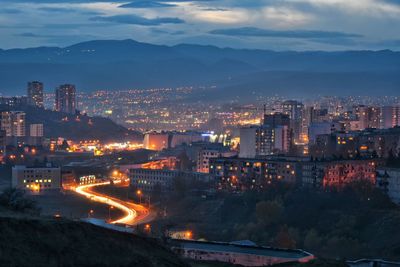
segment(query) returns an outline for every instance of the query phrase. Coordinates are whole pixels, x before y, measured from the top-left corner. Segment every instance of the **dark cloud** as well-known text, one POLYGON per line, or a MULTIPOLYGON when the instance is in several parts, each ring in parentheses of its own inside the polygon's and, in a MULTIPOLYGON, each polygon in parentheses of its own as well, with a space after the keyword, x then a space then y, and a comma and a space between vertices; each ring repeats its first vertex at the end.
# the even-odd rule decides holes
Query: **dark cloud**
POLYGON ((145 26, 156 26, 164 24, 180 24, 185 22, 185 21, 179 18, 167 17, 159 17, 151 19, 150 19, 135 15, 117 15, 113 16, 99 16, 91 18, 90 20, 95 21, 110 22, 124 24, 140 25, 145 26))
POLYGON ((177 35, 182 35, 187 33, 184 31, 169 31, 156 28, 152 28, 151 31, 156 34, 160 34, 177 35))
POLYGON ((341 38, 362 37, 361 35, 349 33, 328 31, 301 30, 295 30, 283 31, 263 29, 252 27, 244 27, 242 28, 216 29, 208 33, 219 35, 233 36, 237 36, 262 37, 289 38, 341 38))
POLYGON ((157 8, 168 7, 172 7, 176 6, 176 5, 168 3, 164 3, 159 1, 146 0, 144 1, 137 1, 121 5, 118 7, 125 8, 157 8))
POLYGON ((37 38, 41 38, 45 36, 38 35, 33 33, 21 33, 19 34, 13 34, 16 36, 22 37, 37 38))

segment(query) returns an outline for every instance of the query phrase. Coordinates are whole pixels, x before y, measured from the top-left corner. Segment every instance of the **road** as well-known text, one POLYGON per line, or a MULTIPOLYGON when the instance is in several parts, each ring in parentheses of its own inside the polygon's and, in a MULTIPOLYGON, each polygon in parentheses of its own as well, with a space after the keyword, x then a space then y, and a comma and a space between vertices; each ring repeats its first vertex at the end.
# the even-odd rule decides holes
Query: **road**
POLYGON ((112 224, 118 224, 137 225, 135 224, 146 222, 151 219, 152 215, 146 207, 126 201, 121 200, 110 196, 93 191, 94 188, 100 186, 109 185, 111 182, 102 182, 98 183, 78 186, 73 190, 77 193, 97 202, 106 204, 120 210, 124 213, 124 216, 116 220, 109 222, 112 224))

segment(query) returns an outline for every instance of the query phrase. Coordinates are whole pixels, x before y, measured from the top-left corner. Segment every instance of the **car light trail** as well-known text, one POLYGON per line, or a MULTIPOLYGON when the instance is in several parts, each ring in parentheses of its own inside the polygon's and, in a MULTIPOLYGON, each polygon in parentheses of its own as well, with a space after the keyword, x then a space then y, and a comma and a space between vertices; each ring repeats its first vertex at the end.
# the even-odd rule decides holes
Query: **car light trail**
POLYGON ((108 185, 111 183, 109 182, 101 182, 103 183, 98 183, 86 185, 77 186, 74 191, 79 194, 83 195, 97 202, 103 203, 116 208, 124 212, 125 216, 117 220, 110 222, 113 224, 119 223, 124 224, 132 224, 132 223, 137 216, 137 212, 133 209, 125 205, 123 201, 117 201, 110 198, 102 194, 98 193, 90 192, 90 188, 98 186, 108 185))

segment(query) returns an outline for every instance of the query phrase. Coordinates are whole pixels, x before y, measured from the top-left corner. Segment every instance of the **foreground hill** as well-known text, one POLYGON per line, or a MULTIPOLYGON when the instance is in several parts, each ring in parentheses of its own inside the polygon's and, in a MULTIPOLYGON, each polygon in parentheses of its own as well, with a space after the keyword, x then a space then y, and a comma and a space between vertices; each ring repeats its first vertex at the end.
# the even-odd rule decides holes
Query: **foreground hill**
POLYGON ((130 234, 119 233, 83 223, 69 221, 45 219, 9 218, 0 217, 0 266, 7 266, 123 266, 159 267, 178 266, 188 266, 171 252, 153 240, 140 237, 130 234))
MULTIPOLYGON (((338 94, 358 90, 365 94, 394 94, 400 85, 400 53, 387 50, 380 51, 302 52, 236 49, 184 44, 173 46, 152 45, 131 40, 90 41, 63 48, 49 47, 22 49, 0 50, 0 92, 7 93, 24 92, 25 82, 31 80, 43 80, 48 90, 64 82, 76 83, 79 90, 143 88, 160 86, 205 85, 216 85, 222 88, 233 86, 246 86, 250 89, 258 88, 265 93, 280 93, 289 94, 308 87, 307 95, 336 89, 338 94), (313 83, 316 76, 317 82, 313 83)), ((230 92, 229 87, 224 92, 230 92)))

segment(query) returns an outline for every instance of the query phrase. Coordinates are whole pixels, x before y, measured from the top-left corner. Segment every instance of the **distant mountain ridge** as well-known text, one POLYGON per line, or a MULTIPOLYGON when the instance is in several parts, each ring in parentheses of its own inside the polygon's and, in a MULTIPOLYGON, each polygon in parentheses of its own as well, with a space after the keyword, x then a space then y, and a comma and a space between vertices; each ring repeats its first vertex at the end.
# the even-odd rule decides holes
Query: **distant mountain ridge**
MULTIPOLYGON (((400 73, 400 52, 387 50, 375 51, 347 51, 337 52, 307 51, 303 52, 287 51, 279 52, 267 50, 260 50, 221 48, 210 46, 183 44, 172 46, 156 45, 127 40, 100 40, 80 43, 63 48, 52 47, 0 50, 0 93, 7 94, 18 92, 23 94, 28 80, 39 80, 44 81, 47 91, 64 82, 75 83, 80 91, 88 91, 102 89, 122 89, 179 86, 216 85, 222 87, 240 86, 242 84, 253 84, 254 88, 261 87, 268 93, 270 89, 279 87, 285 79, 285 72, 292 77, 293 72, 308 74, 300 79, 305 86, 314 77, 309 73, 334 75, 341 81, 333 87, 347 92, 355 87, 363 88, 373 82, 383 92, 390 92, 400 87, 400 81, 396 78, 400 73), (345 82, 350 73, 365 73, 365 79, 361 79, 357 84, 345 82), (385 77, 382 81, 371 81, 369 73, 379 74, 385 77), (250 82, 243 77, 253 77, 250 82), (275 78, 276 72, 281 73, 275 78)), ((295 81, 286 82, 285 88, 289 93, 297 88, 295 81)), ((315 90, 332 87, 332 83, 326 80, 326 84, 318 84, 315 90)))

